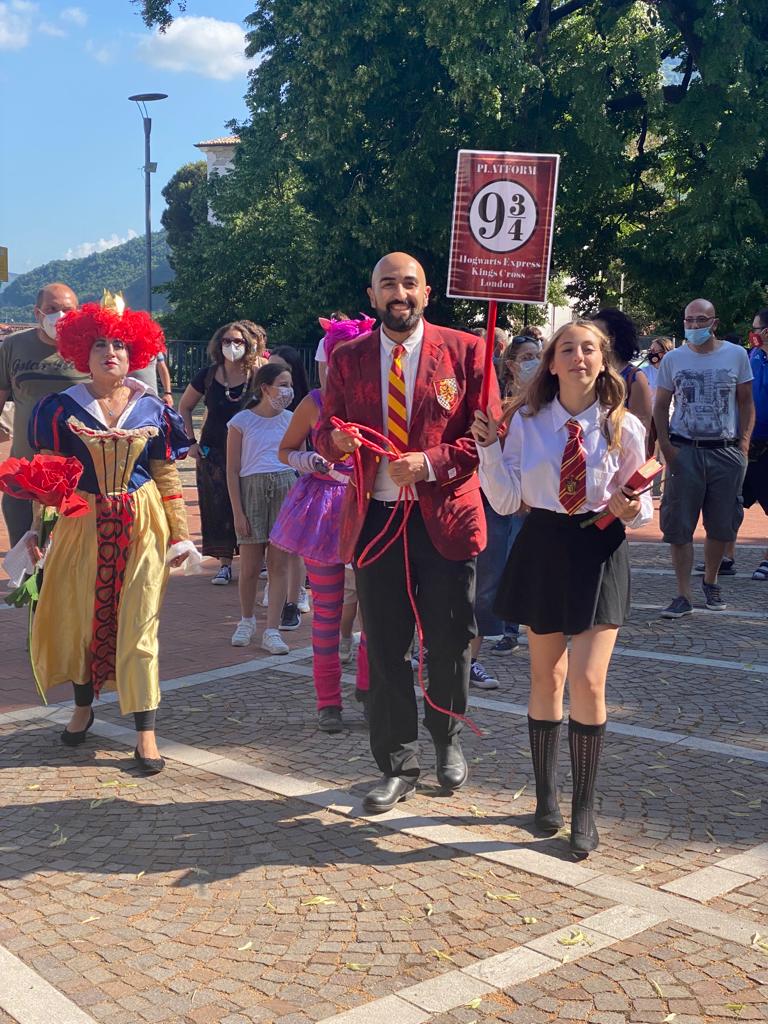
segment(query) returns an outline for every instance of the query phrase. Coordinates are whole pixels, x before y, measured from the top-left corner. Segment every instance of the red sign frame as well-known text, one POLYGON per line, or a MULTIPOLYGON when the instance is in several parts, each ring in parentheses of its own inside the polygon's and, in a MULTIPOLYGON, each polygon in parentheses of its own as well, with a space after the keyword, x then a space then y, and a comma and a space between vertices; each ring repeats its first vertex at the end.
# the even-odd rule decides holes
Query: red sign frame
POLYGON ((545 304, 551 258, 555 207, 560 157, 555 154, 514 153, 476 150, 459 150, 457 160, 447 294, 451 298, 536 304, 545 304))

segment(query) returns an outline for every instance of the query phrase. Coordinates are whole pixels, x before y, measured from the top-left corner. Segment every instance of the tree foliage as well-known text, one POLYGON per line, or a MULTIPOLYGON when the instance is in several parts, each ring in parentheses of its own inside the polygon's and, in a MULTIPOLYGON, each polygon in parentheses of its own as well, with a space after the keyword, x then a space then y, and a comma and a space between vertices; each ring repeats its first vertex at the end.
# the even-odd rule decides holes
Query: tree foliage
POLYGON ((205 161, 197 161, 182 166, 171 178, 162 190, 162 194, 167 204, 161 218, 162 225, 165 230, 168 244, 172 249, 185 247, 192 239, 195 228, 206 222, 208 214, 207 197, 207 166, 205 161))
MULTIPOLYGON (((261 57, 248 85, 248 123, 230 126, 243 138, 233 173, 213 183, 210 198, 220 226, 200 225, 195 236, 197 259, 214 277, 202 284, 191 255, 174 254, 178 275, 170 295, 182 315, 197 281, 197 316, 201 323, 248 313, 269 323, 280 339, 299 341, 320 312, 366 308, 365 282, 377 256, 402 247, 422 259, 434 291, 431 318, 444 323, 466 313, 444 297, 456 150, 463 147, 562 154, 554 262, 584 309, 616 298, 622 273, 626 306, 661 328, 678 322, 681 305, 699 293, 713 299, 726 323, 744 320, 765 301, 768 276, 768 209, 766 137, 768 118, 768 5, 759 0, 520 0, 262 0, 247 19, 249 55, 261 57)), ((170 7, 161 0, 146 0, 155 20, 170 7)))

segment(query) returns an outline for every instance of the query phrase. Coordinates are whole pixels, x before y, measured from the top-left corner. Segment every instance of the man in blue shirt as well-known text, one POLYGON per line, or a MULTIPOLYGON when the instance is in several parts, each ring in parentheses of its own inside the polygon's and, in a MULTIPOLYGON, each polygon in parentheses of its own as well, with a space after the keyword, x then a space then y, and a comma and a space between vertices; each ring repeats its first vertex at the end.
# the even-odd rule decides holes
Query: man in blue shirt
MULTIPOLYGON (((768 516, 768 350, 768 308, 763 308, 754 317, 750 339, 751 346, 750 363, 753 375, 752 385, 756 417, 749 452, 749 460, 743 490, 745 508, 758 502, 768 516)), ((753 580, 768 581, 768 549, 762 561, 752 575, 753 580)))

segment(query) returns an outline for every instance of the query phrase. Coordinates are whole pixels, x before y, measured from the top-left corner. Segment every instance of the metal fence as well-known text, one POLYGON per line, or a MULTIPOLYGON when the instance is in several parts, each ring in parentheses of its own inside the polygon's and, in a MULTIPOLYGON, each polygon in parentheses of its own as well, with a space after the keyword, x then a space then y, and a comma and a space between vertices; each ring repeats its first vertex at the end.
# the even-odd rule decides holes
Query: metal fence
MULTIPOLYGON (((209 365, 207 353, 208 341, 169 340, 167 342, 167 360, 174 390, 183 391, 197 372, 209 365)), ((316 380, 315 349, 310 347, 298 348, 311 385, 316 380)))

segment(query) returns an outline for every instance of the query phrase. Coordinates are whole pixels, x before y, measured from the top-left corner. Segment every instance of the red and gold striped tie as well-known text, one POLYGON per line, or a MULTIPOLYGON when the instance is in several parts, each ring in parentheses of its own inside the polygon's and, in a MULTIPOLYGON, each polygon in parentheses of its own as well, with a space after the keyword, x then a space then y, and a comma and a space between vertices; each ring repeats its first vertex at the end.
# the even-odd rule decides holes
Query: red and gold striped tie
POLYGON ((561 464, 559 498, 561 504, 569 515, 576 513, 586 502, 586 451, 583 444, 583 434, 581 425, 575 419, 569 419, 566 424, 569 436, 565 447, 561 464))
POLYGON ((400 448, 406 449, 408 445, 408 433, 405 382, 402 364, 402 358, 405 352, 404 345, 396 344, 393 349, 392 358, 388 380, 387 433, 400 448))

